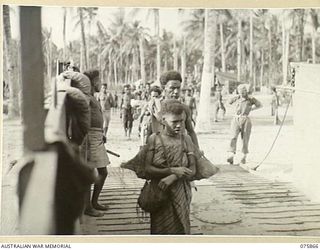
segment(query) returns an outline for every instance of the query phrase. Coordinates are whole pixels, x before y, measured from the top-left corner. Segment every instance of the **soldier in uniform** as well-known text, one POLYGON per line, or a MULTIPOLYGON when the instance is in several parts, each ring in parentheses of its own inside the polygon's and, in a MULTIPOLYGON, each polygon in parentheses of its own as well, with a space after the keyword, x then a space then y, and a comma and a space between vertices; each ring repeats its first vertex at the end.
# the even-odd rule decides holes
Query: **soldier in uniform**
POLYGON ((241 161, 242 165, 246 163, 246 158, 249 151, 248 150, 249 139, 250 137, 252 125, 251 121, 249 117, 250 112, 254 110, 262 107, 262 104, 257 99, 253 97, 248 94, 249 90, 249 86, 245 84, 241 84, 237 87, 239 94, 231 99, 228 103, 236 105, 236 113, 233 118, 231 122, 231 133, 230 150, 229 148, 230 155, 226 160, 231 164, 233 164, 237 141, 239 135, 240 133, 243 143, 242 151, 243 155, 241 161))

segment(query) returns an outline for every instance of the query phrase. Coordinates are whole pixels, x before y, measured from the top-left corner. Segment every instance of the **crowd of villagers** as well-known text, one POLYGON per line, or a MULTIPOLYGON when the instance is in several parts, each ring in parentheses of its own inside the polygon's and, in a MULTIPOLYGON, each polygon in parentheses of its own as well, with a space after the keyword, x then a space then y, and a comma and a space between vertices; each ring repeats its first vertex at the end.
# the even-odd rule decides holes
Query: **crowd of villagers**
MULTIPOLYGON (((161 86, 149 88, 150 99, 143 109, 142 115, 147 114, 149 123, 145 143, 134 158, 122 164, 121 167, 135 171, 138 177, 146 180, 145 184, 141 191, 137 202, 142 209, 150 213, 151 234, 190 234, 190 208, 192 193, 193 181, 211 176, 218 171, 204 156, 204 152, 199 149, 197 136, 194 129, 191 109, 181 101, 181 85, 182 81, 181 74, 176 71, 169 71, 162 74, 160 78, 161 86)), ((108 173, 107 168, 110 162, 105 147, 106 141, 106 131, 103 116, 103 109, 96 95, 101 89, 101 85, 98 70, 89 70, 81 73, 76 66, 66 63, 64 72, 60 74, 59 79, 71 79, 71 86, 66 89, 70 101, 67 114, 70 120, 74 120, 72 128, 72 135, 69 139, 76 149, 79 156, 94 175, 93 192, 90 183, 85 190, 82 213, 88 216, 99 217, 104 215, 104 211, 109 209, 108 204, 98 203, 99 197, 108 173)), ((233 102, 239 102, 238 118, 244 112, 243 117, 248 115, 251 110, 251 106, 259 103, 254 99, 245 99, 245 91, 240 90, 244 93, 233 100, 233 102)), ((130 87, 125 84, 122 104, 122 116, 126 117, 128 102, 126 95, 130 95, 130 87)), ((241 124, 245 124, 246 128, 250 127, 249 121, 242 117, 241 124)), ((238 119, 233 126, 238 132, 239 126, 238 119)), ((232 153, 235 148, 235 143, 233 139, 231 147, 232 153)))

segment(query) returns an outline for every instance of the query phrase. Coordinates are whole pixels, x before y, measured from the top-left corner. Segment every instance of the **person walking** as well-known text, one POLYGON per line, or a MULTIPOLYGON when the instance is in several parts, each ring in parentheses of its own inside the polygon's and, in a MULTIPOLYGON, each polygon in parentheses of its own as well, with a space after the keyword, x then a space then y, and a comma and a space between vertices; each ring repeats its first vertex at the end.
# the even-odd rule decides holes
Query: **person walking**
POLYGON ((91 124, 88 135, 88 162, 91 167, 97 170, 98 174, 98 179, 94 185, 93 193, 91 198, 91 188, 87 191, 86 202, 86 206, 84 214, 95 217, 100 217, 104 214, 98 210, 107 210, 109 206, 100 204, 98 200, 108 174, 107 167, 110 163, 106 150, 104 143, 106 143, 106 139, 103 133, 103 114, 102 109, 98 100, 94 97, 94 93, 99 91, 101 88, 99 80, 99 70, 90 70, 83 73, 90 79, 91 85, 90 107, 91 115, 91 124))
POLYGON ((228 103, 236 105, 236 112, 234 116, 231 121, 231 138, 229 152, 230 154, 227 160, 232 165, 234 161, 234 155, 236 154, 236 150, 237 140, 240 133, 243 142, 242 151, 243 155, 241 161, 242 165, 246 163, 246 158, 249 151, 248 148, 252 125, 249 115, 251 111, 261 108, 262 106, 261 102, 256 99, 249 94, 249 85, 244 84, 240 84, 237 89, 239 94, 231 99, 228 103))
POLYGON ((277 92, 276 87, 272 86, 274 87, 271 87, 272 94, 271 107, 271 116, 274 116, 274 125, 279 125, 280 123, 280 122, 278 114, 279 101, 279 97, 277 92))
POLYGON ((111 93, 107 92, 107 83, 103 84, 102 85, 99 95, 98 93, 98 98, 97 98, 100 103, 101 108, 102 106, 103 120, 103 133, 106 138, 109 125, 111 118, 111 108, 114 107, 115 103, 111 93))
POLYGON ((190 109, 192 121, 196 120, 195 119, 196 109, 197 108, 196 105, 196 101, 194 97, 193 98, 192 89, 189 85, 186 89, 186 91, 184 99, 184 104, 190 109))
POLYGON ((219 110, 222 110, 222 119, 224 119, 226 111, 225 104, 224 106, 222 95, 222 87, 218 86, 215 93, 214 110, 214 122, 218 122, 218 118, 219 110))
MULTIPOLYGON (((154 119, 152 119, 152 125, 153 129, 158 129, 151 132, 155 133, 160 131, 163 129, 161 113, 161 102, 165 100, 175 100, 181 103, 180 101, 181 95, 181 88, 182 78, 180 73, 176 71, 169 71, 164 73, 160 76, 160 80, 161 86, 163 90, 163 95, 164 99, 156 99, 154 107, 155 108, 154 119)), ((187 133, 191 138, 194 144, 199 147, 197 136, 194 130, 192 119, 191 112, 188 106, 182 103, 184 110, 184 119, 183 130, 187 132, 187 133)))
POLYGON ((176 100, 167 100, 162 103, 161 109, 162 115, 162 122, 164 126, 164 130, 158 134, 152 134, 148 139, 148 145, 150 145, 146 158, 146 172, 151 179, 151 185, 157 185, 164 192, 166 192, 169 198, 159 209, 150 213, 151 223, 151 234, 168 234, 172 235, 185 234, 190 234, 190 207, 192 195, 190 180, 195 175, 196 169, 195 163, 194 148, 190 137, 183 132, 184 114, 185 107, 176 100))
POLYGON ((135 98, 133 96, 131 93, 131 89, 129 84, 128 84, 124 86, 123 93, 124 91, 121 101, 121 105, 120 103, 121 110, 120 119, 122 118, 124 128, 125 136, 130 138, 132 130, 133 124, 133 109, 131 104, 131 100, 135 98))
POLYGON ((156 100, 160 98, 161 96, 161 91, 160 87, 156 86, 152 86, 149 93, 150 99, 144 106, 141 111, 141 114, 138 120, 139 120, 139 132, 141 141, 141 145, 145 145, 149 136, 151 135, 153 130, 158 132, 158 129, 152 129, 152 119, 154 119, 155 105, 156 100))

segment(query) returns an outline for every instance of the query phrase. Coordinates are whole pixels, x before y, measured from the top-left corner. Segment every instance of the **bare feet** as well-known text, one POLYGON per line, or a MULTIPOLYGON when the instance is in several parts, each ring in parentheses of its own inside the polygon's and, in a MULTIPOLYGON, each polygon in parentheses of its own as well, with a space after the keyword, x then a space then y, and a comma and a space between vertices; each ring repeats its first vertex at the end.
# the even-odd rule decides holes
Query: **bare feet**
POLYGON ((86 209, 84 212, 84 214, 92 217, 101 217, 105 214, 101 212, 100 212, 93 208, 89 208, 91 209, 86 209))
POLYGON ((98 203, 96 204, 92 204, 93 208, 97 210, 101 210, 104 211, 109 210, 109 206, 107 205, 102 205, 98 203))
POLYGON ((233 156, 231 156, 227 158, 227 162, 232 165, 234 161, 234 160, 233 156))

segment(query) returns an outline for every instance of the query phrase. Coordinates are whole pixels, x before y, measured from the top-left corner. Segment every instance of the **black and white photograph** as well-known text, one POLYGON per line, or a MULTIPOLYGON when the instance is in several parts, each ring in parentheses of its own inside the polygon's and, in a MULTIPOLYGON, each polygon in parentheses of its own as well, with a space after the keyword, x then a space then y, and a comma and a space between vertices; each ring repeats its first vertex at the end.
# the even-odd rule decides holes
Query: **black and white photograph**
POLYGON ((178 235, 207 236, 320 237, 320 30, 320 8, 230 8, 140 7, 20 5, 2 5, 3 40, 2 133, 1 236, 38 235, 117 236, 178 235))

